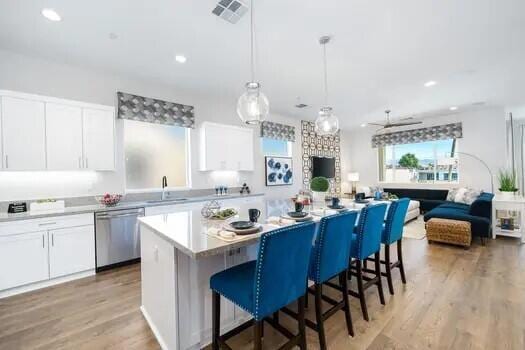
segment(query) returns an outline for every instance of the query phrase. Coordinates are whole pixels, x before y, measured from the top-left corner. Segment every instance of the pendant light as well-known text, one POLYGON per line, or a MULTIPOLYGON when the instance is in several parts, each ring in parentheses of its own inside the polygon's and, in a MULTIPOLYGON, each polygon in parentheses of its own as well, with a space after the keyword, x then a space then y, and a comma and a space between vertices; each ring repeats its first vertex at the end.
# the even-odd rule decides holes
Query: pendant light
POLYGON ((267 98, 260 90, 260 84, 255 81, 254 54, 254 22, 253 17, 254 13, 253 6, 253 0, 251 0, 250 7, 250 40, 251 44, 250 48, 251 54, 250 58, 251 72, 251 81, 245 84, 246 92, 238 98, 237 108, 237 112, 240 118, 244 123, 252 125, 260 123, 265 120, 269 112, 269 102, 267 98))
POLYGON ((320 108, 319 114, 315 122, 315 130, 318 135, 323 136, 334 135, 338 132, 339 128, 339 120, 333 113, 332 107, 328 106, 328 88, 327 67, 327 63, 326 46, 330 41, 331 38, 328 36, 324 36, 319 39, 319 43, 323 46, 324 80, 324 106, 320 108))

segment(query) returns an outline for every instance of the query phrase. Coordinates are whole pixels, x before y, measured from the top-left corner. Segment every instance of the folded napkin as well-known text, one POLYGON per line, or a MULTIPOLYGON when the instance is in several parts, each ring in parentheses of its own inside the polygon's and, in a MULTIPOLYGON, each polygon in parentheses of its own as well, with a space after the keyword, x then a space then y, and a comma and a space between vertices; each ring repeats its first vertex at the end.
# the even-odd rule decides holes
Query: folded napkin
POLYGON ((218 236, 222 237, 229 238, 235 237, 236 234, 235 233, 231 231, 223 230, 220 228, 214 227, 210 227, 208 230, 208 234, 211 235, 218 236))
POLYGON ((285 219, 280 217, 274 216, 272 216, 267 218, 267 223, 269 224, 278 225, 278 226, 295 224, 296 222, 295 220, 285 219))

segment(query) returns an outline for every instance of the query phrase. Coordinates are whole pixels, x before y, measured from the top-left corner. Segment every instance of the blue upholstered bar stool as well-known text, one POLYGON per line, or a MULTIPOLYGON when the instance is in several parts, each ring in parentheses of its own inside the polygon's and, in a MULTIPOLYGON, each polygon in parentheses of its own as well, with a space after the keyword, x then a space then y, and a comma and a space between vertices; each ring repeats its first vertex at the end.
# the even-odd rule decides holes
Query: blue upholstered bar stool
MULTIPOLYGON (((307 290, 315 296, 316 323, 306 319, 305 322, 308 327, 318 332, 319 337, 320 349, 323 350, 327 349, 326 340, 324 329, 324 321, 340 310, 345 311, 345 316, 348 334, 354 336, 348 297, 347 271, 350 254, 350 247, 352 236, 352 228, 354 227, 357 217, 357 212, 345 212, 339 214, 323 217, 320 221, 314 247, 311 255, 308 276, 309 280, 314 282, 313 289, 307 290), (323 284, 328 285, 342 292, 342 299, 337 301, 327 296, 322 294, 322 290, 323 284), (323 314, 322 307, 322 300, 333 306, 323 314), (335 277, 339 277, 339 285, 328 282, 335 277)), ((283 308, 282 311, 293 317, 298 317, 296 313, 287 308, 283 308)))
POLYGON ((229 338, 253 323, 254 329, 254 349, 262 349, 262 343, 263 321, 265 320, 290 339, 285 348, 291 348, 295 345, 306 350, 304 311, 304 296, 306 292, 309 261, 312 248, 312 242, 316 224, 310 222, 287 227, 268 232, 262 235, 260 241, 257 260, 244 263, 213 275, 210 280, 210 286, 212 290, 212 349, 217 350, 221 347, 229 348, 225 341, 229 338), (252 315, 254 319, 220 337, 220 295, 226 298, 252 315), (299 332, 296 336, 282 326, 267 317, 280 309, 298 299, 299 316, 298 318, 299 332))
POLYGON ((381 262, 385 264, 385 271, 382 275, 386 276, 390 295, 394 294, 392 279, 392 269, 396 267, 400 269, 401 278, 403 284, 406 284, 406 280, 402 255, 402 238, 404 223, 410 200, 407 198, 403 198, 391 203, 383 229, 381 242, 385 245, 385 260, 381 262), (398 260, 392 264, 390 254, 390 245, 396 243, 397 241, 397 252, 398 260))
POLYGON ((357 292, 349 290, 349 294, 360 299, 361 308, 365 321, 369 320, 365 297, 365 290, 374 285, 376 285, 378 289, 381 304, 385 305, 385 301, 382 287, 380 261, 380 253, 382 229, 387 206, 386 204, 378 204, 374 205, 370 205, 362 209, 359 219, 359 221, 352 238, 351 249, 351 258, 354 260, 350 263, 349 270, 349 275, 355 276, 357 280, 358 290, 357 292), (374 272, 374 277, 363 276, 363 264, 370 255, 374 255, 375 270, 366 272, 374 272))

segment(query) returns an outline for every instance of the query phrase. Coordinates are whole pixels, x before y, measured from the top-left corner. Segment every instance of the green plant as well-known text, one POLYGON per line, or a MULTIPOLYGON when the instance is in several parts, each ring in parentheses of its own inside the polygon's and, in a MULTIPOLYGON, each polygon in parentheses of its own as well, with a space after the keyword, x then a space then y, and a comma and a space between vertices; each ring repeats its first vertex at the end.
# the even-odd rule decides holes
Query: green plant
POLYGON ((498 178, 500 185, 500 186, 499 190, 503 192, 513 192, 517 191, 516 182, 516 177, 514 173, 514 172, 507 170, 500 170, 499 173, 498 178))
POLYGON ((417 169, 419 166, 419 161, 415 154, 409 153, 407 153, 402 156, 398 162, 399 166, 410 169, 417 169))
POLYGON ((316 177, 314 178, 313 178, 310 185, 310 189, 313 191, 318 192, 326 192, 329 188, 329 182, 327 178, 323 177, 316 177))

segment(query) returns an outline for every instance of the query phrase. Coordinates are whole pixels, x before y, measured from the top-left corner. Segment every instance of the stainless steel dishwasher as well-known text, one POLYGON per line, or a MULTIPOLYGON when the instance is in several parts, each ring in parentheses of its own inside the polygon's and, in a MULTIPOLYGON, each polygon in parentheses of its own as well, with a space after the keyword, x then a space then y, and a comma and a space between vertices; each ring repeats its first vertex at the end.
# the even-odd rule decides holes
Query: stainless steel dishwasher
POLYGON ((131 209, 114 210, 95 213, 96 260, 96 272, 139 261, 140 259, 140 239, 138 217, 144 216, 144 208, 135 208, 131 209))

